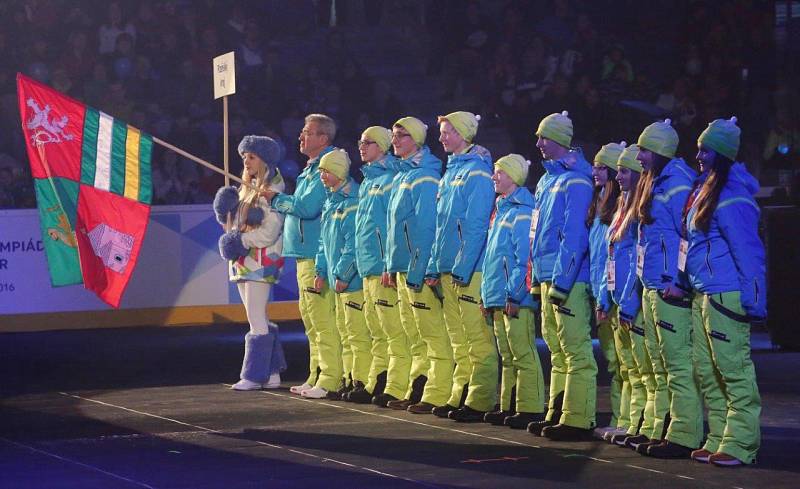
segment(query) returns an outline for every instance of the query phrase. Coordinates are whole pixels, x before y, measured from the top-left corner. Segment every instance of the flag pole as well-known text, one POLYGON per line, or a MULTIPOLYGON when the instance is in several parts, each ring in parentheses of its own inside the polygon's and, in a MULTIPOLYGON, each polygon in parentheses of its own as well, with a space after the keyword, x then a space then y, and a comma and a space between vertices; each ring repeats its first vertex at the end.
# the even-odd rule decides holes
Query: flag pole
POLYGON ((249 187, 255 190, 257 190, 254 186, 249 183, 245 182, 239 177, 223 170, 213 164, 206 161, 183 150, 158 138, 154 136, 152 138, 153 142, 173 151, 186 158, 199 164, 236 182, 249 187))

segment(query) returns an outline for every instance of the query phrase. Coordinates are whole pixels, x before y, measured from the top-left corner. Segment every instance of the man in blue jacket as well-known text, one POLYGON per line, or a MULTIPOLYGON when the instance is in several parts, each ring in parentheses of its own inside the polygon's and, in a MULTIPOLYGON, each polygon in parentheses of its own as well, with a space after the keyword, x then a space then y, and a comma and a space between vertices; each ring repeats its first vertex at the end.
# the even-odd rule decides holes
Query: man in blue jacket
POLYGON ((373 126, 364 130, 358 143, 360 155, 364 165, 360 168, 364 176, 359 192, 358 208, 356 212, 356 231, 355 238, 357 267, 364 283, 365 317, 373 339, 373 371, 377 372, 374 385, 368 384, 363 390, 355 389, 348 397, 349 401, 360 403, 372 402, 383 407, 389 402, 403 397, 408 387, 411 358, 407 336, 403 330, 398 311, 398 301, 396 291, 381 285, 386 247, 388 202, 394 178, 398 170, 398 161, 389 151, 391 147, 391 131, 381 126, 373 126))
POLYGON ((531 225, 532 245, 532 294, 541 294, 542 308, 542 334, 551 352, 550 396, 547 415, 545 421, 529 423, 528 432, 561 441, 582 440, 590 436, 595 424, 597 366, 593 354, 590 332, 590 317, 591 311, 589 286, 588 232, 585 221, 592 196, 591 167, 579 149, 571 150, 572 123, 566 112, 550 114, 542 120, 537 131, 537 146, 541 152, 546 173, 540 180, 535 193, 536 207, 531 225))
POLYGON ((497 355, 494 336, 484 320, 480 310, 481 269, 484 257, 487 232, 495 194, 491 178, 492 165, 491 156, 486 148, 472 143, 477 131, 479 118, 470 112, 455 112, 438 118, 440 126, 440 141, 449 155, 445 173, 439 183, 436 224, 436 234, 426 275, 426 283, 432 287, 441 287, 443 298, 443 313, 454 355, 455 365, 451 394, 446 404, 433 410, 433 414, 463 422, 481 422, 484 416, 496 404, 497 378, 497 355))
POLYGON ((335 149, 331 144, 336 135, 336 123, 329 117, 322 114, 310 114, 305 119, 305 124, 299 136, 300 152, 309 158, 307 164, 296 180, 294 195, 269 193, 265 195, 274 209, 286 215, 284 226, 284 241, 283 256, 296 259, 300 314, 308 336, 310 355, 308 379, 302 384, 291 388, 291 392, 313 398, 324 398, 329 392, 339 390, 342 379, 341 343, 335 323, 334 297, 328 287, 318 292, 315 287, 315 258, 318 250, 320 235, 320 215, 327 195, 319 175, 319 160, 325 154, 335 149))
MULTIPOLYGON (((425 284, 424 279, 435 235, 435 215, 436 194, 441 173, 441 161, 433 155, 425 144, 427 127, 421 120, 411 117, 403 117, 392 126, 392 140, 395 152, 400 161, 400 171, 394 181, 388 212, 386 273, 383 278, 385 285, 397 287, 401 306, 401 320, 412 344, 417 336, 424 342, 429 367, 425 375, 421 373, 416 377, 405 399, 388 402, 388 406, 395 409, 404 409, 417 414, 430 414, 433 408, 446 404, 451 393, 453 368, 453 355, 443 318, 440 291, 425 284), (412 311, 412 318, 408 317, 407 310, 412 311), (420 392, 422 383, 425 389, 420 392)), ((412 351, 412 377, 417 369, 426 363, 412 351)))

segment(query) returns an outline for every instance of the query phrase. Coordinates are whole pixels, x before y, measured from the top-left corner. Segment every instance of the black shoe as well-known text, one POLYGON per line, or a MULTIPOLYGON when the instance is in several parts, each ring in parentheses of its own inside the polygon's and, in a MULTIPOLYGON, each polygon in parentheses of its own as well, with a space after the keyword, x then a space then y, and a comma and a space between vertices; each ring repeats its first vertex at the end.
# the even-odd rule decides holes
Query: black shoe
POLYGON ((648 446, 647 454, 651 457, 665 459, 690 459, 693 449, 682 445, 665 440, 662 444, 648 446))
POLYGON ((651 441, 646 435, 640 434, 639 435, 626 437, 624 441, 624 447, 636 450, 639 445, 644 443, 648 443, 651 441))
POLYGON ((635 435, 630 435, 626 433, 622 434, 613 435, 608 442, 614 445, 622 447, 626 446, 626 442, 628 438, 635 438, 635 435))
POLYGON ((462 408, 452 411, 448 414, 448 418, 454 420, 458 422, 470 423, 471 422, 479 422, 483 421, 486 412, 473 409, 466 405, 462 408))
POLYGON ((484 422, 489 423, 496 426, 503 426, 505 419, 516 414, 510 411, 494 410, 496 411, 487 412, 484 417, 484 422))
POLYGON ((372 404, 377 406, 386 408, 389 402, 398 400, 397 398, 391 395, 386 393, 381 394, 377 395, 372 398, 372 404))
POLYGON ((345 400, 345 396, 352 388, 352 382, 349 387, 345 379, 342 379, 339 390, 333 391, 329 391, 326 396, 326 400, 336 401, 340 401, 345 400))
MULTIPOLYGON (((342 400, 348 402, 353 402, 349 397, 355 392, 362 391, 366 391, 365 384, 360 381, 355 381, 353 384, 352 389, 346 392, 342 396, 342 400)), ((370 394, 367 392, 368 396, 370 394)), ((371 394, 370 396, 371 400, 371 394)))
POLYGON ((543 436, 542 432, 544 428, 554 426, 557 424, 557 421, 552 420, 550 421, 535 421, 528 424, 527 429, 528 432, 537 436, 543 436))
POLYGON ((412 392, 409 398, 412 404, 416 404, 421 401, 425 385, 427 381, 427 377, 424 375, 419 375, 412 383, 412 392))
POLYGON ((348 393, 347 398, 344 400, 351 402, 359 404, 366 404, 370 403, 373 397, 371 393, 367 391, 363 383, 357 380, 355 388, 352 391, 348 393))
POLYGON ((641 455, 648 455, 648 451, 651 445, 658 445, 662 443, 662 440, 651 440, 650 441, 638 444, 634 450, 641 455))
POLYGON ((342 391, 340 390, 338 391, 328 391, 328 392, 325 397, 326 400, 335 401, 341 401, 342 399, 342 391))
POLYGON ((590 429, 579 428, 563 424, 559 424, 547 427, 542 430, 542 436, 543 436, 553 441, 587 441, 592 440, 592 430, 590 429))
POLYGON ((531 423, 543 420, 543 414, 541 413, 518 412, 515 415, 506 417, 503 424, 513 429, 526 429, 531 423))
POLYGON ((432 409, 432 414, 440 418, 448 418, 449 413, 458 409, 459 408, 447 404, 445 405, 436 407, 432 409))

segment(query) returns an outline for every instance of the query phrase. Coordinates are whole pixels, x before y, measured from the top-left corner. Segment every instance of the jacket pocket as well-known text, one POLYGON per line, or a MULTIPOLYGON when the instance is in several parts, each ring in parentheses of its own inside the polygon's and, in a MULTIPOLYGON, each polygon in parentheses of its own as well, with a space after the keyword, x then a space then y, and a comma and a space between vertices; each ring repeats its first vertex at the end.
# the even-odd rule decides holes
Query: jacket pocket
POLYGON ((660 238, 661 249, 663 260, 663 270, 665 274, 668 272, 668 260, 666 243, 665 243, 663 235, 661 235, 660 238))
POLYGON ((506 281, 508 284, 510 276, 508 269, 507 261, 507 257, 503 256, 503 269, 506 281))
POLYGON ((710 276, 713 277, 714 275, 713 270, 711 264, 711 243, 709 240, 707 243, 705 261, 706 266, 708 270, 710 276))
POLYGON ((410 256, 412 252, 411 243, 411 242, 408 230, 408 226, 407 222, 404 222, 403 226, 403 230, 407 247, 407 249, 410 256))
POLYGON ((376 235, 381 258, 383 260, 385 259, 382 238, 380 231, 380 228, 376 227, 376 235))
POLYGON ((302 220, 299 220, 299 232, 300 242, 301 244, 304 243, 304 220, 300 219, 302 220))

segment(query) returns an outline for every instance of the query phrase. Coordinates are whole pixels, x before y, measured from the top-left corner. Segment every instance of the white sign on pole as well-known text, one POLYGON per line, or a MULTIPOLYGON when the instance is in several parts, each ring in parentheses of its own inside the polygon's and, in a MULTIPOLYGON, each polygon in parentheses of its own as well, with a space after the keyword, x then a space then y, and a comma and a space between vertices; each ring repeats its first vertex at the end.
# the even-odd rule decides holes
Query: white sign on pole
POLYGON ((214 99, 234 94, 236 90, 235 69, 235 61, 234 52, 231 52, 218 56, 213 59, 214 99))

